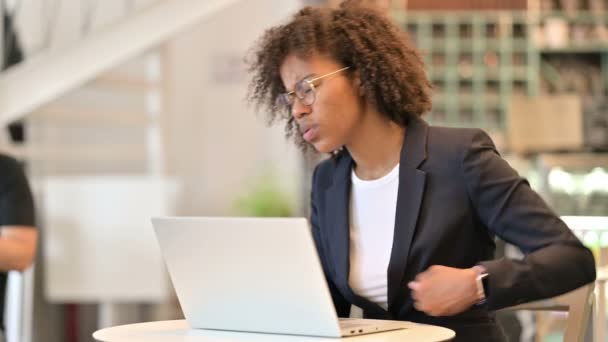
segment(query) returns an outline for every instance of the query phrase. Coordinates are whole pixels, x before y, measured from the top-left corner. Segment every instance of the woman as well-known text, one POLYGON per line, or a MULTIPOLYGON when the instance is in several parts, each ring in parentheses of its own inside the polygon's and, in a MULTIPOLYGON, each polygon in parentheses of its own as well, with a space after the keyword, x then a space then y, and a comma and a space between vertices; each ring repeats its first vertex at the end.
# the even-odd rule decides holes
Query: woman
POLYGON ((319 164, 313 175, 311 224, 315 241, 338 314, 347 317, 352 303, 363 309, 365 318, 404 320, 439 325, 455 329, 459 341, 505 341, 491 311, 523 302, 555 296, 595 280, 595 267, 592 255, 528 185, 498 154, 490 138, 482 130, 430 127, 420 116, 431 108, 431 88, 418 53, 398 29, 381 14, 354 1, 347 1, 337 9, 308 7, 301 10, 287 24, 268 29, 256 46, 249 66, 253 76, 250 99, 272 113, 270 119, 285 119, 287 131, 304 150, 310 146, 319 152, 332 154, 332 158, 319 164), (493 259, 495 234, 518 246, 526 255, 523 260, 493 259))

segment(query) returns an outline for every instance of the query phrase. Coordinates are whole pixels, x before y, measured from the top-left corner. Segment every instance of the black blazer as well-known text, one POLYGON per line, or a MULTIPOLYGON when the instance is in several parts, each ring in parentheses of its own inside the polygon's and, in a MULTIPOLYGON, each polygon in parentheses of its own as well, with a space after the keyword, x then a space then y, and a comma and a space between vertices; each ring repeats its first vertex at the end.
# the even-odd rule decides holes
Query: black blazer
POLYGON ((431 127, 421 119, 414 119, 408 126, 400 157, 398 194, 393 245, 388 270, 388 311, 354 293, 348 284, 349 264, 349 218, 350 174, 354 162, 346 149, 333 159, 320 163, 314 170, 311 201, 311 223, 314 238, 338 316, 349 316, 351 303, 362 308, 366 318, 405 320, 445 326, 456 330, 458 340, 501 340, 502 336, 489 311, 529 301, 551 297, 574 289, 595 280, 595 263, 591 253, 522 178, 499 156, 491 139, 481 130, 431 127), (432 317, 415 310, 407 283, 434 264, 466 269, 477 264, 483 265, 489 273, 486 305, 476 306, 461 314, 449 317, 432 317), (493 259, 495 235, 519 247, 526 255, 523 260, 493 259))

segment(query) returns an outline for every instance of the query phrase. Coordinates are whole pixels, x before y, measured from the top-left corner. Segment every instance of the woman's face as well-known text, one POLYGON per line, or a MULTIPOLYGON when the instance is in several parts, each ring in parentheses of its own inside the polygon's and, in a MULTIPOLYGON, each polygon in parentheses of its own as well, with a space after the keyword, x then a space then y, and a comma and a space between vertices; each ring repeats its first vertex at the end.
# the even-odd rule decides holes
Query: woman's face
MULTIPOLYGON (((363 114, 362 98, 352 80, 347 77, 349 71, 353 71, 348 69, 323 78, 314 82, 314 102, 309 105, 294 96, 294 101, 291 107, 291 113, 297 122, 300 133, 305 141, 313 145, 316 150, 322 153, 329 153, 349 144, 352 139, 363 114)), ((304 79, 310 79, 332 73, 345 67, 330 58, 315 54, 310 57, 304 58, 291 54, 284 61, 280 68, 281 78, 287 92, 293 91, 297 83, 304 79)))

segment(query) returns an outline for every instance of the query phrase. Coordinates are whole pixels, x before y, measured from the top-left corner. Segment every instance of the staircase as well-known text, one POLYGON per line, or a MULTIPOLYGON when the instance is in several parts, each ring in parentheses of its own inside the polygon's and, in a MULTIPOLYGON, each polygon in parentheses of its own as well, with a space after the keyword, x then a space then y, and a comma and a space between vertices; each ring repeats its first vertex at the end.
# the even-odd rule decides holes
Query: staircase
POLYGON ((9 123, 24 117, 39 107, 84 84, 123 62, 141 54, 151 48, 156 47, 164 41, 193 24, 212 17, 215 13, 234 4, 239 0, 164 0, 131 15, 126 19, 102 31, 93 33, 71 48, 44 52, 25 62, 8 70, 0 76, 0 126, 5 126, 9 123))

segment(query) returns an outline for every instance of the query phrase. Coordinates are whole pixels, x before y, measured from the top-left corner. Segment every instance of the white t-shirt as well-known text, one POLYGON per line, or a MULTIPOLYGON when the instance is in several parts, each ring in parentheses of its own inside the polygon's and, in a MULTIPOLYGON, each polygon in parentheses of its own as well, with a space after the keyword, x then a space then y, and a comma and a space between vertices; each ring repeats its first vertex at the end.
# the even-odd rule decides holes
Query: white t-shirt
POLYGON ((392 247, 394 230, 399 177, 399 163, 395 168, 382 178, 367 181, 359 179, 353 170, 351 174, 352 185, 351 189, 350 210, 350 263, 349 284, 355 293, 387 309, 387 273, 392 247))

